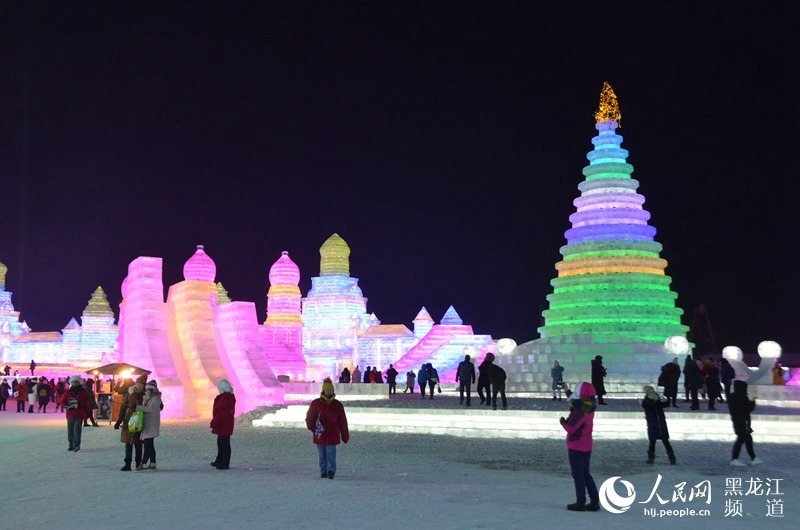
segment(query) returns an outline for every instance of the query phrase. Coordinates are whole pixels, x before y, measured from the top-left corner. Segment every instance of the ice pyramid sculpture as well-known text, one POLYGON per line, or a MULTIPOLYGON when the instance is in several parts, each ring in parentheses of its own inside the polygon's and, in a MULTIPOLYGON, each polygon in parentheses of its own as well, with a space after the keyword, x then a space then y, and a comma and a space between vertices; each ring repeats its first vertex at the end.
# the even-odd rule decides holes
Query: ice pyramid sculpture
POLYGON ((590 333, 595 342, 609 340, 616 342, 620 336, 663 342, 668 336, 685 335, 688 328, 680 323, 682 310, 675 306, 676 293, 670 290, 671 277, 665 275, 666 261, 659 256, 663 246, 653 240, 657 230, 648 224, 651 215, 643 207, 646 198, 636 192, 640 183, 631 177, 633 166, 627 162, 628 151, 620 147, 623 139, 617 132, 619 111, 612 88, 606 82, 601 99, 601 107, 596 115, 598 135, 593 139, 594 149, 587 154, 589 165, 583 169, 584 180, 578 187, 582 195, 573 201, 577 211, 569 217, 573 227, 565 232, 567 244, 559 250, 564 259, 555 265, 559 276, 551 281, 555 292, 547 297, 551 308, 543 313, 545 325, 538 330, 543 338, 590 333))
POLYGON ((661 365, 668 361, 663 345, 669 336, 684 336, 689 329, 681 324, 682 310, 675 306, 676 294, 670 288, 671 278, 665 275, 666 261, 660 257, 662 246, 654 240, 656 229, 648 224, 651 215, 643 207, 645 200, 637 191, 640 182, 630 177, 634 167, 627 162, 628 152, 621 148, 622 137, 616 133, 621 118, 616 96, 607 82, 602 91, 599 111, 595 115, 598 134, 592 141, 595 148, 586 155, 590 164, 583 169, 585 180, 578 185, 581 195, 573 201, 577 211, 570 216, 572 227, 564 233, 568 243, 560 249, 563 259, 555 265, 559 275, 550 282, 555 291, 547 297, 550 308, 543 313, 545 324, 538 329, 541 338, 521 345, 508 355, 498 355, 497 363, 505 368, 508 374, 507 389, 512 392, 547 391, 550 385, 550 366, 557 359, 572 382, 590 378, 591 359, 600 354, 608 371, 607 391, 640 391, 641 383, 652 383, 657 377, 661 365))

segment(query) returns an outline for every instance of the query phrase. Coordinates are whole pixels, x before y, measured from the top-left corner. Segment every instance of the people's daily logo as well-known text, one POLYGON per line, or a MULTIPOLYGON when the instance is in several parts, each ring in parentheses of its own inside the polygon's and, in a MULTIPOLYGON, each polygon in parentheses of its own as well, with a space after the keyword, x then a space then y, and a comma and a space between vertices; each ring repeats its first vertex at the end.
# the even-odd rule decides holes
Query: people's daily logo
POLYGON ((599 492, 599 500, 604 509, 611 513, 618 514, 626 512, 634 502, 636 496, 634 488, 630 482, 623 480, 618 476, 614 476, 604 481, 601 486, 599 492), (626 496, 618 495, 613 486, 617 480, 626 488, 626 496))

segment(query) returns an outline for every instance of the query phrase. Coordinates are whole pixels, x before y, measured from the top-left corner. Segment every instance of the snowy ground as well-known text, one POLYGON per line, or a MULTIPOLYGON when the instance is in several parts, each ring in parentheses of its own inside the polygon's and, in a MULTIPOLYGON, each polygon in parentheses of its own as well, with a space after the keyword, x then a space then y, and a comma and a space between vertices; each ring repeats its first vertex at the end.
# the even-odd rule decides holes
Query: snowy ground
MULTIPOLYGON (((99 428, 85 428, 80 453, 67 452, 66 422, 62 414, 16 414, 10 405, 0 416, 0 480, 6 486, 0 516, 3 528, 52 528, 61 524, 123 528, 320 528, 326 525, 351 528, 517 529, 583 524, 636 528, 706 527, 710 524, 725 524, 727 528, 796 527, 800 490, 800 468, 797 445, 759 443, 756 432, 756 450, 766 465, 734 469, 728 465, 731 442, 674 442, 679 465, 666 466, 663 447, 657 447, 656 466, 644 464, 646 448, 642 441, 607 441, 596 443, 592 458, 592 471, 598 486, 615 475, 633 484, 637 498, 626 513, 572 513, 564 507, 575 499, 563 440, 491 441, 432 435, 353 432, 350 444, 338 446, 338 472, 334 480, 320 480, 310 433, 301 430, 253 428, 248 420, 263 415, 263 411, 240 416, 232 441, 233 453, 230 471, 219 471, 208 465, 217 450, 206 421, 165 420, 156 443, 159 469, 153 472, 120 472, 124 447, 119 441, 119 433, 105 423, 99 428), (709 510, 710 516, 645 515, 644 510, 709 510), (710 480, 711 504, 703 498, 688 500, 694 486, 710 480), (741 495, 724 495, 732 482, 728 479, 741 479, 741 495), (662 478, 656 492, 665 502, 662 506, 655 496, 647 502, 660 473, 662 478), (673 499, 677 484, 684 483, 685 500, 673 499), (773 489, 778 484, 780 494, 765 494, 767 485, 773 489), (781 506, 784 517, 767 517, 768 511, 776 515, 781 506), (761 491, 747 491, 760 483, 761 491)), ((421 403, 400 397, 391 406, 459 408, 456 399, 438 399, 421 403)), ((511 399, 510 408, 565 409, 565 402, 511 399)), ((635 400, 613 401, 610 407, 638 412, 635 400)), ((375 402, 358 402, 346 406, 382 406, 375 402)), ((618 481, 615 492, 625 496, 625 487, 618 481)))

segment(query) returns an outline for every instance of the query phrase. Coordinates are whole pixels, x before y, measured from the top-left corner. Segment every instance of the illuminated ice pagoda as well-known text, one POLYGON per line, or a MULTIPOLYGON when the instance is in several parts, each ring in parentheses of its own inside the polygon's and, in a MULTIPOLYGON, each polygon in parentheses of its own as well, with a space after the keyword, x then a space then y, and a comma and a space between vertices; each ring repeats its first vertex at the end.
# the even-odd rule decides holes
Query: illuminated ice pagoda
POLYGON ((380 322, 366 312, 367 301, 358 285, 358 279, 350 276, 349 265, 350 249, 347 244, 338 234, 334 233, 323 244, 320 249, 320 276, 311 278, 312 285, 306 297, 302 301, 303 347, 304 357, 309 364, 321 366, 326 374, 334 374, 344 366, 354 366, 359 363, 357 349, 359 333, 380 322))
POLYGON ((264 345, 268 362, 276 375, 287 376, 292 381, 305 379, 307 364, 302 351, 302 342, 303 324, 301 316, 301 293, 299 288, 300 274, 299 268, 289 256, 287 251, 283 251, 281 256, 271 267, 269 273, 270 286, 267 297, 267 316, 264 326, 265 337, 264 345))
POLYGON ((621 120, 616 96, 607 82, 602 91, 599 110, 595 115, 598 134, 592 141, 595 148, 586 155, 590 164, 583 169, 584 181, 577 186, 582 195, 573 201, 577 211, 570 216, 571 228, 564 233, 568 243, 559 250, 564 259, 555 265, 559 275, 551 281, 554 291, 548 298, 550 308, 542 313, 546 324, 538 329, 541 338, 519 346, 513 353, 498 359, 509 373, 509 391, 544 390, 550 381, 549 369, 555 359, 565 366, 570 380, 577 381, 576 377, 588 377, 591 369, 590 361, 597 355, 601 355, 609 377, 609 387, 615 388, 615 381, 628 383, 638 391, 641 382, 652 382, 666 360, 663 345, 666 337, 685 335, 689 328, 681 324, 682 310, 675 306, 677 295, 670 288, 671 278, 665 275, 666 261, 659 256, 663 246, 653 240, 657 230, 648 224, 650 215, 642 206, 645 200, 637 191, 640 182, 630 177, 634 167, 627 162, 628 152, 621 148, 622 137, 615 132, 621 120))
POLYGON ((118 327, 114 322, 115 318, 102 287, 98 287, 92 295, 82 315, 80 325, 73 317, 61 331, 32 331, 24 322, 20 322, 20 313, 15 310, 11 299, 12 293, 5 290, 5 278, 8 268, 0 262, 0 362, 28 364, 32 359, 42 366, 49 365, 48 370, 52 373, 68 372, 74 368, 96 366, 106 355, 114 350, 118 335, 118 327))

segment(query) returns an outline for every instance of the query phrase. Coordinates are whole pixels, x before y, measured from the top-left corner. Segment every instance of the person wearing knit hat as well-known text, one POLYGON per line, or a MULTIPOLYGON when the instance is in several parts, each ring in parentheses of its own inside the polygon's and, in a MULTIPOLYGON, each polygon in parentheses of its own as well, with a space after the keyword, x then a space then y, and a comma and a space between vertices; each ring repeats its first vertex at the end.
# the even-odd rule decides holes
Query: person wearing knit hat
POLYGON ((672 447, 669 441, 669 434, 666 419, 664 412, 664 407, 669 405, 669 398, 662 398, 655 390, 652 386, 646 385, 643 388, 645 395, 640 401, 645 413, 647 425, 647 429, 649 444, 647 455, 647 464, 654 464, 656 440, 661 440, 666 450, 670 464, 674 465, 676 461, 675 455, 672 447))
POLYGON ((235 409, 236 401, 233 391, 233 387, 227 379, 223 379, 217 384, 219 395, 215 397, 210 425, 213 434, 217 434, 217 454, 215 460, 210 464, 218 470, 229 470, 231 454, 231 446, 230 441, 234 428, 235 409))
POLYGON ((593 385, 587 382, 581 382, 576 385, 574 392, 565 387, 570 411, 568 418, 561 417, 560 422, 567 434, 567 444, 570 467, 575 487, 576 502, 567 506, 569 511, 599 511, 599 493, 595 482, 590 473, 590 461, 593 444, 592 436, 594 413, 598 403, 595 397, 597 393, 593 385), (586 497, 588 491, 590 503, 586 504, 586 497))
POLYGON ((155 380, 150 380, 145 386, 145 393, 142 404, 137 408, 144 413, 143 427, 141 433, 141 437, 143 441, 143 457, 140 466, 135 467, 137 471, 148 470, 156 470, 156 453, 154 445, 154 439, 160 435, 160 413, 163 408, 161 394, 155 380))
POLYGON ((90 404, 90 399, 88 394, 82 384, 83 380, 79 376, 75 375, 69 378, 70 388, 62 394, 61 403, 66 412, 68 435, 68 451, 76 452, 80 450, 83 421, 88 417, 88 412, 90 404))
POLYGON ((123 398, 115 428, 120 430, 120 442, 125 444, 125 449, 124 464, 120 471, 131 471, 131 463, 134 457, 134 450, 136 467, 141 469, 142 453, 143 449, 142 446, 141 431, 137 432, 130 432, 128 425, 131 417, 142 403, 144 398, 144 392, 148 374, 144 372, 137 377, 134 384, 128 388, 128 393, 127 398, 123 398))
POLYGON ((319 466, 321 478, 333 479, 337 470, 336 459, 336 450, 340 440, 346 444, 349 440, 349 431, 345 411, 342 403, 335 399, 335 391, 331 378, 326 378, 323 382, 320 397, 312 401, 306 415, 306 426, 313 433, 312 439, 318 450, 319 466))

